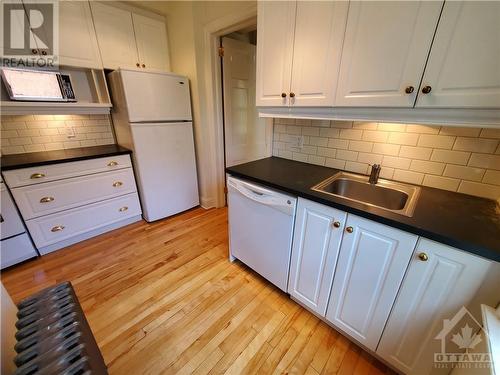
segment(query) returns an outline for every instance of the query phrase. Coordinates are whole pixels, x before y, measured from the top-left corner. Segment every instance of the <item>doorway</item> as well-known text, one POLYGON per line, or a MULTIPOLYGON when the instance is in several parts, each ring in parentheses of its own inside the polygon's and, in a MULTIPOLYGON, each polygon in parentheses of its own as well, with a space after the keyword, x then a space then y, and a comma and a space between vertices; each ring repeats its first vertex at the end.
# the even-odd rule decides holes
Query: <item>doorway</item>
POLYGON ((272 127, 269 120, 259 117, 255 104, 256 66, 256 47, 257 37, 256 24, 220 37, 221 74, 222 78, 224 157, 225 167, 236 165, 271 156, 272 152, 272 127))

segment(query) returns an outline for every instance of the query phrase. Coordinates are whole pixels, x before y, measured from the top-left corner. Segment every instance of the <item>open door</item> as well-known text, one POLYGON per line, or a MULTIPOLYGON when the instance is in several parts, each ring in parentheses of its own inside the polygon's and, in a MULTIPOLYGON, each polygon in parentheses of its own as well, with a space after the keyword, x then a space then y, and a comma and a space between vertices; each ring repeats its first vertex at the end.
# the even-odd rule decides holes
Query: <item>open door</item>
POLYGON ((256 46, 250 43, 224 37, 222 38, 223 54, 222 60, 223 74, 224 131, 225 135, 225 157, 226 167, 235 165, 271 156, 272 152, 272 125, 271 120, 259 118, 255 104, 256 64, 256 46))

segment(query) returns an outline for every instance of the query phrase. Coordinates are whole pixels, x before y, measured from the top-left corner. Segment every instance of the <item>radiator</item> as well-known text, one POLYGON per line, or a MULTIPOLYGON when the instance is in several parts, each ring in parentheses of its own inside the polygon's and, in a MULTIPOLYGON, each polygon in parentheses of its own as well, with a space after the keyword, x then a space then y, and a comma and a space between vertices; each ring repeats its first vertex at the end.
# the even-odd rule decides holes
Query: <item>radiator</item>
POLYGON ((16 341, 15 350, 17 354, 14 360, 17 367, 14 375, 51 374, 78 375, 99 375, 108 373, 104 360, 96 342, 70 282, 66 282, 43 290, 36 294, 25 299, 18 304, 16 341))

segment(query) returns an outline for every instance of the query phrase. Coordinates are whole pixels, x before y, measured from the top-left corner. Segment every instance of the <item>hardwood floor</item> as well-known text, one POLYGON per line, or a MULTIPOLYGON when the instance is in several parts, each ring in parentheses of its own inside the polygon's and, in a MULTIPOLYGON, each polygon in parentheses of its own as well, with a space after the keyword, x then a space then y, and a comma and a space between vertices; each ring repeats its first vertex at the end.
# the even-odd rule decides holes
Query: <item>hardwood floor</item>
POLYGON ((223 374, 374 374, 393 373, 371 356, 294 302, 285 294, 240 263, 228 262, 227 209, 205 210, 198 208, 172 218, 151 224, 140 222, 100 236, 7 270, 1 276, 3 284, 16 302, 38 290, 65 280, 70 280, 82 305, 111 374, 223 374))

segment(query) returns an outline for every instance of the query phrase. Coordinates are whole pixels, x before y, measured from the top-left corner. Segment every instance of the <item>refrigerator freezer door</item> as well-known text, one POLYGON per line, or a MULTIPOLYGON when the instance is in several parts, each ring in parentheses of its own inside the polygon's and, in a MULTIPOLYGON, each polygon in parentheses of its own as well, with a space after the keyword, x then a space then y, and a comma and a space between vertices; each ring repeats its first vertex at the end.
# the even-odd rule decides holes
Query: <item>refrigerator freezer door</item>
POLYGON ((154 221, 180 212, 199 205, 199 199, 192 126, 192 122, 173 122, 171 123, 153 123, 131 124, 134 152, 135 167, 144 217, 148 221, 154 221))
POLYGON ((146 71, 124 70, 120 70, 121 80, 127 108, 128 112, 129 122, 133 123, 142 122, 156 122, 192 120, 188 78, 168 73, 146 71))

